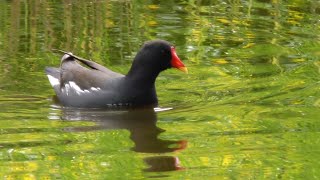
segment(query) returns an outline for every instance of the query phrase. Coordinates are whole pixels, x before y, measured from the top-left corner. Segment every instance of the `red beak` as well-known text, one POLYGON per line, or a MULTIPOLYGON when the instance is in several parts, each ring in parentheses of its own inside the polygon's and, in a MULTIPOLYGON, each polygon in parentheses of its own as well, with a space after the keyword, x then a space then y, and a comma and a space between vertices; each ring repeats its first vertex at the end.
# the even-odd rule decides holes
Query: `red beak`
POLYGON ((171 47, 171 53, 172 57, 171 62, 171 66, 174 68, 176 68, 186 73, 188 73, 188 71, 184 64, 183 63, 177 55, 174 47, 171 47))

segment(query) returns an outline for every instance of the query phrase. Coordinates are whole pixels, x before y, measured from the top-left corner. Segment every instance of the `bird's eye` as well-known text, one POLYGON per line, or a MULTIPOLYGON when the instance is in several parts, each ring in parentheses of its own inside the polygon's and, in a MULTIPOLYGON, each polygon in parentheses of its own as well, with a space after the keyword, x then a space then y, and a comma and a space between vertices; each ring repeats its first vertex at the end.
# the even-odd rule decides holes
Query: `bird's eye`
POLYGON ((161 53, 164 55, 170 54, 170 50, 166 49, 161 49, 161 53))

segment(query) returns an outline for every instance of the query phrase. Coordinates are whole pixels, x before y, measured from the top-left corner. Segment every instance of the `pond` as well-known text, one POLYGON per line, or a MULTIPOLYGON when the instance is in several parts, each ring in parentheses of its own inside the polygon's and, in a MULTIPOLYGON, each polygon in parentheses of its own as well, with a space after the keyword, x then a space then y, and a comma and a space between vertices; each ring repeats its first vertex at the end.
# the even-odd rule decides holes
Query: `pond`
POLYGON ((320 179, 320 60, 320 4, 318 0, 298 0, 286 1, 268 0, 230 1, 224 0, 200 1, 98 1, 24 1, 0 1, 0 175, 4 179, 203 179, 320 179), (112 109, 104 110, 67 108, 55 103, 53 90, 44 72, 46 66, 59 66, 61 55, 51 50, 58 49, 72 52, 81 57, 90 59, 120 73, 126 74, 136 53, 144 42, 153 39, 164 39, 174 44, 178 55, 189 69, 189 75, 173 69, 161 73, 156 82, 159 105, 157 109, 112 109))

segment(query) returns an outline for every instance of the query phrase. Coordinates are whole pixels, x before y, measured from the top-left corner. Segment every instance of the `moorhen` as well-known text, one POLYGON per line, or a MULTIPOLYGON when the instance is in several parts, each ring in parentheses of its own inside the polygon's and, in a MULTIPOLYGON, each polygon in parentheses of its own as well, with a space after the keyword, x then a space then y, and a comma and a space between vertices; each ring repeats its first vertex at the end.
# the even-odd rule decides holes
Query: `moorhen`
POLYGON ((61 60, 60 68, 47 67, 45 70, 49 80, 55 92, 60 103, 64 106, 78 107, 95 108, 100 108, 112 106, 127 106, 134 107, 149 106, 156 107, 158 103, 155 86, 155 81, 160 72, 173 67, 187 73, 187 69, 177 55, 174 47, 169 42, 162 40, 153 40, 145 43, 134 59, 131 67, 126 76, 112 71, 94 62, 76 56, 71 53, 65 52, 61 60), (86 68, 77 62, 80 62, 87 66, 86 68))

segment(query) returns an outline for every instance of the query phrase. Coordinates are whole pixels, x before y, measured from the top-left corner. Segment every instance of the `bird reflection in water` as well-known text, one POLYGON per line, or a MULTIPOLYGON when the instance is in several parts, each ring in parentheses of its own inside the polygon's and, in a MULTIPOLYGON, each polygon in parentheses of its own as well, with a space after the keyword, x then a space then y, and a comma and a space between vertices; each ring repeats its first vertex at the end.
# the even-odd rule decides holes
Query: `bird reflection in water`
MULTIPOLYGON (((67 120, 95 121, 96 126, 67 128, 68 131, 84 131, 116 129, 127 129, 130 133, 130 138, 134 143, 133 151, 147 153, 165 153, 177 151, 185 149, 187 146, 187 140, 182 140, 178 141, 161 139, 158 137, 164 130, 156 126, 157 116, 155 109, 151 108, 124 110, 109 110, 87 109, 66 108, 62 108, 62 119, 67 120)), ((144 161, 149 167, 143 170, 150 172, 170 171, 183 169, 180 165, 178 157, 168 156, 154 156, 145 158, 144 161)))

